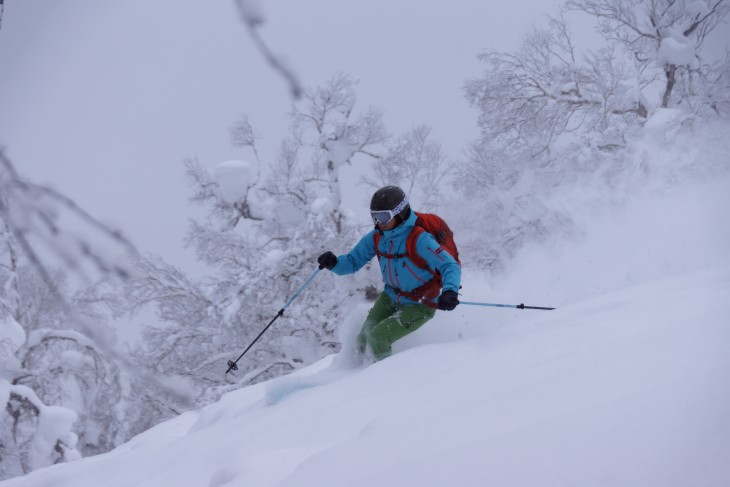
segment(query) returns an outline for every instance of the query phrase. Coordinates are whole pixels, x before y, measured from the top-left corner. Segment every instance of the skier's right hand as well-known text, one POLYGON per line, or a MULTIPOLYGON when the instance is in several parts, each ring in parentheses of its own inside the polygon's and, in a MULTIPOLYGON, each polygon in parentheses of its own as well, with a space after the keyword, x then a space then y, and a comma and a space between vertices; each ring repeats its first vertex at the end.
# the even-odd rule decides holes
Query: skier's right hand
POLYGON ((458 293, 454 291, 450 290, 446 290, 440 295, 438 299, 437 304, 438 309, 443 310, 450 311, 454 310, 459 303, 458 297, 458 293))
POLYGON ((326 268, 330 270, 334 268, 337 264, 338 260, 334 253, 327 251, 318 257, 319 270, 326 268))

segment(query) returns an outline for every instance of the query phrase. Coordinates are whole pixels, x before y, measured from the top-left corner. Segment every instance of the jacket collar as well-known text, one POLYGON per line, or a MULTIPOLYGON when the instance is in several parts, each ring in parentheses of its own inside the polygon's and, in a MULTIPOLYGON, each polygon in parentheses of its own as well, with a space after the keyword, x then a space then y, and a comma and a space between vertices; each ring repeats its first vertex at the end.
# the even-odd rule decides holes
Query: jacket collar
POLYGON ((415 225, 417 218, 415 211, 411 210, 411 213, 408 219, 407 219, 401 224, 391 230, 383 231, 383 235, 390 239, 398 238, 407 236, 415 225))

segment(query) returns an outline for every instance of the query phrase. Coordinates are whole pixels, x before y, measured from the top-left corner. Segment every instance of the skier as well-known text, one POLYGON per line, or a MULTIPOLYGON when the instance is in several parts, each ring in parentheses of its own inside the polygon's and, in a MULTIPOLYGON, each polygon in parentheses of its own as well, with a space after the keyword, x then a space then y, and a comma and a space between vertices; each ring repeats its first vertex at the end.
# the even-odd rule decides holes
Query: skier
POLYGON ((460 287, 461 269, 459 262, 452 255, 435 237, 417 226, 418 215, 411 209, 405 191, 395 186, 386 186, 375 192, 371 200, 370 209, 375 228, 363 237, 348 254, 337 256, 329 250, 318 257, 320 269, 326 268, 339 275, 351 274, 356 272, 377 255, 385 288, 369 312, 358 336, 358 345, 360 354, 369 346, 376 360, 380 360, 390 355, 395 341, 415 331, 432 318, 436 309, 452 311, 458 304, 458 291, 460 287), (413 231, 412 241, 407 240, 413 231), (418 256, 412 255, 414 249, 418 256))

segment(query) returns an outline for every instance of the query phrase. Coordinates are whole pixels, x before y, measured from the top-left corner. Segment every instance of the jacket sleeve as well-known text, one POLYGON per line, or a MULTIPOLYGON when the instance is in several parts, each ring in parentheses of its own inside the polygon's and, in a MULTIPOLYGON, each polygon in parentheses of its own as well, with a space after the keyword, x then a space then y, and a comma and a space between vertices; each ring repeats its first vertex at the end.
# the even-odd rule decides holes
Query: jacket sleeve
POLYGON ((337 265, 331 270, 339 275, 343 275, 355 273, 372 259, 376 255, 374 243, 374 229, 361 238, 361 239, 349 253, 338 256, 338 260, 337 265))
POLYGON ((457 261, 449 254, 449 252, 438 243, 431 234, 425 232, 420 235, 416 244, 416 250, 432 270, 438 270, 442 276, 442 287, 443 291, 450 290, 458 293, 460 287, 461 273, 461 267, 457 261))

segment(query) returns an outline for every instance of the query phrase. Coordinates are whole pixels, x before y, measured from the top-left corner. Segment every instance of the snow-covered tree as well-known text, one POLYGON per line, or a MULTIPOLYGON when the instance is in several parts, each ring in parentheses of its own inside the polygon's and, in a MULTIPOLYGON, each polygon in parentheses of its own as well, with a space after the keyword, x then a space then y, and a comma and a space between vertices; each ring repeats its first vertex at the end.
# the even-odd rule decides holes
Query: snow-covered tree
POLYGON ((0 480, 24 474, 39 468, 66 461, 77 459, 81 456, 76 447, 78 439, 72 428, 77 418, 76 412, 66 407, 49 406, 39 399, 33 390, 25 386, 13 384, 5 379, 0 377, 0 401, 4 406, 0 414, 0 480))
POLYGON ((332 203, 331 217, 338 234, 345 232, 342 209, 342 190, 340 180, 340 172, 342 167, 353 163, 357 155, 364 155, 372 159, 379 158, 373 151, 384 143, 388 137, 380 111, 371 107, 357 115, 353 113, 357 99, 355 91, 356 80, 344 73, 335 76, 322 87, 319 87, 305 94, 303 106, 295 106, 293 117, 292 137, 286 142, 287 148, 281 151, 286 165, 292 163, 292 150, 296 153, 303 149, 311 152, 313 176, 326 178, 326 194, 332 203))
MULTIPOLYGON (((106 227, 64 195, 21 178, 8 158, 0 151, 0 479, 16 476, 44 466, 110 450, 150 425, 145 418, 153 406, 146 396, 155 386, 140 387, 131 377, 140 377, 116 346, 105 317, 94 309, 95 297, 85 286, 93 279, 111 276, 122 279, 129 275, 129 270, 112 251, 116 245, 124 256, 134 248, 117 232, 106 227), (71 277, 81 285, 76 291, 69 283, 71 277)), ((166 392, 153 392, 159 397, 166 392)))
POLYGON ((524 38, 521 48, 515 54, 491 51, 481 54, 478 58, 489 65, 483 76, 468 82, 465 86, 467 99, 479 112, 478 123, 482 133, 481 142, 471 150, 482 150, 489 148, 497 153, 504 152, 522 157, 534 157, 550 149, 560 137, 568 134, 603 133, 603 145, 614 143, 620 139, 626 127, 635 124, 648 113, 647 105, 640 91, 636 74, 614 49, 606 47, 583 58, 565 21, 565 17, 550 19, 548 27, 536 29, 524 38))
POLYGON ((594 188, 576 196, 586 204, 603 196, 605 204, 617 202, 606 194, 627 181, 645 181, 652 173, 678 174, 677 158, 668 158, 666 169, 646 168, 633 143, 642 137, 653 137, 658 128, 676 136, 670 141, 714 118, 727 118, 730 95, 728 58, 714 64, 703 59, 703 47, 708 36, 724 25, 730 7, 725 0, 680 1, 670 0, 569 0, 559 17, 549 19, 548 26, 532 30, 515 53, 488 51, 478 57, 489 65, 482 76, 465 83, 465 96, 477 110, 481 136, 468 147, 464 160, 458 163, 453 185, 470 199, 470 221, 484 227, 484 234, 463 243, 466 263, 472 259, 482 267, 497 270, 527 242, 541 242, 550 235, 574 230, 569 211, 557 200, 570 187, 594 188), (577 12, 595 19, 605 44, 596 50, 584 49, 569 30, 568 14, 577 12))
POLYGON ((660 95, 660 108, 683 106, 689 111, 701 113, 709 109, 718 110, 718 102, 726 106, 730 96, 726 93, 718 99, 708 98, 704 95, 715 86, 719 78, 728 68, 727 58, 723 63, 708 63, 702 54, 702 49, 707 37, 719 28, 727 30, 726 20, 730 10, 730 3, 726 0, 569 0, 565 3, 568 8, 584 12, 596 19, 598 23, 598 30, 606 40, 620 47, 634 62, 642 84, 658 83, 660 95))
POLYGON ((699 114, 725 111, 730 99, 727 90, 728 59, 711 63, 702 56, 706 38, 725 23, 730 7, 726 0, 681 1, 675 0, 571 0, 566 3, 567 10, 550 20, 548 27, 536 29, 524 38, 521 48, 515 53, 488 51, 478 57, 489 66, 482 77, 466 82, 466 97, 479 112, 479 123, 482 133, 480 151, 488 144, 521 156, 534 157, 554 147, 561 137, 592 134, 596 146, 608 148, 623 144, 626 132, 643 123, 656 109, 678 107, 689 113, 699 114), (587 14, 596 21, 606 45, 596 50, 582 48, 570 31, 565 13, 573 10, 587 14))
POLYGON ((420 125, 403 135, 394 139, 388 144, 387 151, 381 156, 375 159, 368 176, 363 176, 363 181, 375 190, 386 185, 398 185, 408 194, 411 201, 416 202, 420 211, 432 211, 442 203, 442 183, 448 174, 450 164, 440 144, 431 137, 431 127, 420 125))
POLYGON ((0 411, 0 443, 10 452, 0 460, 0 477, 5 478, 22 474, 39 467, 79 457, 106 452, 150 426, 146 414, 154 409, 143 393, 142 387, 131 379, 130 371, 117 361, 117 355, 109 353, 81 331, 85 326, 79 326, 75 319, 92 319, 100 335, 107 327, 102 316, 94 312, 84 294, 69 295, 63 272, 53 271, 55 291, 63 293, 65 304, 60 304, 31 266, 24 262, 24 256, 15 249, 13 241, 5 234, 3 259, 0 268, 0 314, 3 318, 0 335, 0 381, 6 394, 0 398, 4 408, 0 411), (40 451, 47 451, 39 458, 40 451), (63 425, 54 424, 57 419, 63 425))
POLYGON ((342 207, 341 168, 378 157, 387 136, 377 109, 357 111, 354 79, 340 74, 321 87, 307 91, 292 112, 289 136, 281 143, 277 158, 267 165, 261 162, 256 144, 257 137, 246 115, 230 129, 234 145, 248 152, 251 161, 227 161, 209 169, 195 160, 186 161, 187 176, 193 191, 192 200, 209 210, 206 219, 192 221, 186 242, 215 273, 202 280, 195 280, 159 259, 143 259, 125 291, 128 312, 153 305, 162 324, 146 328, 137 359, 158 373, 173 373, 192 378, 202 404, 243 382, 255 382, 288 372, 338 349, 336 330, 352 301, 362 299, 370 281, 367 274, 348 280, 332 292, 331 276, 318 276, 239 364, 238 377, 224 376, 227 362, 244 350, 287 301, 317 269, 316 257, 326 249, 347 249, 361 236, 355 219, 342 207))
MULTIPOLYGON (((33 323, 36 328, 51 321, 60 307, 47 291, 49 286, 44 286, 37 280, 24 279, 22 268, 23 255, 18 247, 7 218, 4 218, 0 227, 0 479, 21 475, 37 468, 80 457, 76 447, 78 438, 72 427, 77 419, 75 411, 42 400, 33 388, 24 386, 21 381, 31 373, 24 360, 22 351, 27 345, 27 338, 31 328, 20 323, 33 323), (39 290, 38 299, 31 299, 34 290, 39 290)), ((5 193, 0 195, 3 207, 7 209, 12 202, 5 193)))

